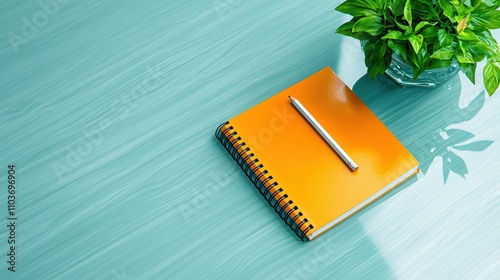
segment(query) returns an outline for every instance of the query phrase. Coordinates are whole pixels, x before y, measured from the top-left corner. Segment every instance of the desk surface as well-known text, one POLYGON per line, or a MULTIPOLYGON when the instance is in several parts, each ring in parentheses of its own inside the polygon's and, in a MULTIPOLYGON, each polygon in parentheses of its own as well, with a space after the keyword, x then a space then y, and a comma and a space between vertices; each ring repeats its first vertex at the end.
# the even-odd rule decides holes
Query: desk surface
POLYGON ((500 149, 499 93, 490 99, 483 91, 482 81, 473 87, 462 73, 435 89, 400 88, 382 76, 371 82, 367 77, 358 41, 335 34, 334 30, 349 18, 333 11, 339 1, 260 1, 221 0, 200 2, 130 1, 52 1, 23 3, 4 1, 0 5, 1 62, 0 151, 2 178, 0 220, 7 225, 7 164, 16 164, 17 182, 17 273, 7 272, 7 232, 2 224, 0 279, 195 279, 208 278, 389 279, 393 278, 466 279, 500 278, 498 158, 500 149), (421 174, 311 243, 301 243, 262 198, 212 135, 218 124, 317 71, 328 65, 347 83, 421 162, 421 174))

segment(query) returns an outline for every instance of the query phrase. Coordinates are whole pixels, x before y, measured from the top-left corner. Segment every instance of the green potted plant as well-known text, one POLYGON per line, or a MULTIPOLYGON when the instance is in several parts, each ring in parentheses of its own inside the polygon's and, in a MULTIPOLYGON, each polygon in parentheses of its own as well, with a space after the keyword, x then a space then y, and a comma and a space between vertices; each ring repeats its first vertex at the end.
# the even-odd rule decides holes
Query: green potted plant
POLYGON ((495 92, 500 83, 500 52, 497 41, 493 37, 490 30, 500 28, 500 0, 347 0, 336 8, 336 10, 354 17, 350 21, 341 25, 336 32, 363 41, 363 48, 365 55, 365 64, 371 79, 390 70, 394 66, 401 70, 400 65, 395 64, 396 58, 405 63, 411 71, 412 80, 417 80, 422 73, 429 71, 446 69, 454 66, 459 69, 474 83, 477 63, 487 59, 483 72, 483 81, 487 92, 491 95, 495 92))

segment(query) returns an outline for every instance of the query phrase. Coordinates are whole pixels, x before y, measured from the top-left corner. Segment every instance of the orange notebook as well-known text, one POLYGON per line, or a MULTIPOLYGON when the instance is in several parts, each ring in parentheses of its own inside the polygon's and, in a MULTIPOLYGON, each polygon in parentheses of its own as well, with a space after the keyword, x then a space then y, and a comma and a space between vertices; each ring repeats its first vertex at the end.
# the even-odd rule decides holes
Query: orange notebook
POLYGON ((370 110, 335 74, 330 68, 326 68, 268 99, 224 123, 216 131, 216 136, 264 197, 279 215, 302 240, 312 240, 375 200, 402 182, 418 172, 418 162, 377 117, 370 110), (335 152, 290 102, 288 95, 297 98, 357 164, 360 168, 353 173, 335 152))

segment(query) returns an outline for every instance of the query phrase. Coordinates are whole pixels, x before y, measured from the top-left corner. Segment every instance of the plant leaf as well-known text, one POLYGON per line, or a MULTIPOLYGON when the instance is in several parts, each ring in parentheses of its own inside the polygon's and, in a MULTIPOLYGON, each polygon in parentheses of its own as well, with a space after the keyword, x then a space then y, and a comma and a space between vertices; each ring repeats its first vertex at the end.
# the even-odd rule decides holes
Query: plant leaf
POLYGON ((423 43, 417 55, 417 59, 419 63, 420 67, 417 68, 419 69, 414 69, 414 80, 416 80, 420 74, 424 72, 428 67, 430 63, 430 59, 431 59, 429 54, 427 51, 427 47, 426 43, 423 43))
POLYGON ((456 58, 459 63, 466 63, 470 64, 475 63, 475 61, 471 53, 469 52, 465 53, 465 54, 460 52, 456 52, 455 55, 456 58))
POLYGON ((475 11, 471 13, 472 18, 471 19, 472 22, 478 24, 482 25, 487 28, 491 29, 495 29, 500 28, 500 10, 491 10, 480 13, 477 9, 475 11))
POLYGON ((485 55, 492 56, 495 54, 495 50, 493 49, 489 46, 481 41, 477 41, 479 42, 470 42, 468 45, 469 48, 471 52, 475 55, 480 55, 484 56, 485 55))
POLYGON ((446 68, 450 66, 453 60, 452 59, 446 60, 432 59, 430 63, 429 69, 442 68, 446 68))
POLYGON ((483 74, 484 84, 487 91, 490 96, 495 92, 498 87, 500 83, 500 70, 498 66, 494 63, 492 61, 488 61, 486 65, 483 70, 483 74))
POLYGON ((471 64, 469 63, 460 63, 459 61, 459 65, 461 70, 469 79, 474 85, 475 83, 475 73, 477 65, 476 63, 471 64))
POLYGON ((423 42, 423 37, 420 33, 419 35, 410 35, 410 37, 408 39, 414 50, 416 54, 417 53, 419 52, 422 46, 423 42))
POLYGON ((347 14, 351 15, 355 17, 366 16, 377 15, 377 7, 373 4, 369 3, 374 1, 366 1, 366 3, 363 2, 365 1, 348 0, 336 7, 336 10, 341 12, 347 14))
POLYGON ((438 33, 439 29, 436 27, 432 26, 424 29, 419 33, 424 37, 424 41, 428 42, 429 43, 436 41, 438 37, 438 33))
POLYGON ((353 33, 352 30, 353 26, 355 22, 350 21, 343 24, 337 28, 336 33, 343 34, 341 35, 351 36, 351 38, 353 33))
POLYGON ((402 44, 404 43, 395 42, 391 40, 389 40, 388 43, 388 47, 391 49, 405 61, 407 62, 408 61, 408 57, 407 48, 402 44))
POLYGON ((402 39, 404 40, 408 40, 411 35, 414 35, 414 33, 412 29, 410 28, 406 30, 403 35, 402 39))
POLYGON ((437 11, 441 12, 441 9, 438 8, 440 7, 436 7, 432 0, 412 0, 412 6, 413 18, 417 18, 426 21, 435 21, 435 22, 439 21, 440 17, 435 8, 440 9, 437 11))
POLYGON ((497 42, 489 30, 484 30, 476 34, 480 40, 490 47, 497 47, 498 49, 498 44, 497 42))
POLYGON ((449 46, 445 47, 444 47, 434 52, 431 56, 432 59, 444 60, 448 60, 452 59, 455 53, 455 51, 449 46))
POLYGON ((468 0, 466 1, 470 1, 470 5, 471 7, 475 7, 480 5, 482 4, 482 0, 468 0))
POLYGON ((453 37, 449 34, 444 29, 440 29, 438 32, 438 38, 440 46, 442 47, 450 45, 453 43, 453 37))
POLYGON ((403 19, 405 19, 408 23, 411 28, 412 24, 412 13, 410 0, 407 0, 404 7, 404 14, 403 19))
POLYGON ((459 39, 463 40, 464 41, 479 41, 479 39, 475 33, 473 31, 469 30, 463 30, 463 32, 459 33, 459 39))
POLYGON ((359 40, 369 40, 373 38, 373 36, 364 32, 353 32, 352 30, 355 22, 351 21, 345 23, 339 27, 335 32, 343 35, 352 37, 359 40))
POLYGON ((438 0, 439 7, 440 6, 443 10, 443 14, 452 22, 456 22, 455 18, 454 17, 454 13, 455 9, 453 5, 447 0, 438 0))
POLYGON ((399 21, 395 20, 396 25, 401 29, 404 30, 409 30, 410 28, 411 27, 398 22, 399 21))
POLYGON ((379 35, 383 31, 385 27, 382 23, 382 19, 378 16, 370 16, 366 17, 363 17, 358 20, 353 26, 352 31, 355 32, 365 32, 371 35, 379 35))
POLYGON ((460 33, 464 31, 467 25, 467 18, 462 18, 464 19, 460 20, 456 28, 457 29, 457 33, 460 33))
POLYGON ((404 9, 404 8, 406 1, 404 0, 394 0, 392 6, 389 7, 392 8, 393 13, 395 17, 397 17, 403 15, 404 9))
POLYGON ((365 64, 368 69, 368 73, 371 79, 373 79, 379 74, 383 74, 389 65, 391 60, 392 50, 389 49, 386 42, 378 39, 368 41, 365 45, 364 49, 365 55, 365 64))
POLYGON ((431 24, 427 21, 421 21, 420 24, 419 22, 415 28, 415 32, 417 32, 423 28, 424 27, 428 25, 429 25, 431 24))
POLYGON ((496 9, 495 10, 499 8, 500 6, 500 0, 483 0, 482 2, 488 7, 492 9, 496 9))
POLYGON ((486 140, 479 140, 481 141, 476 141, 471 143, 462 145, 454 146, 452 147, 458 150, 465 151, 482 151, 488 148, 493 142, 494 141, 486 140))
POLYGON ((402 32, 396 30, 392 30, 387 33, 387 34, 382 37, 382 39, 393 39, 397 40, 401 39, 403 35, 402 32))
POLYGON ((476 63, 479 62, 480 62, 484 60, 485 56, 486 55, 477 55, 473 53, 472 54, 473 59, 476 63))
POLYGON ((470 51, 467 44, 463 41, 459 41, 459 43, 456 48, 455 52, 455 56, 459 63, 475 63, 474 59, 471 52, 470 51))

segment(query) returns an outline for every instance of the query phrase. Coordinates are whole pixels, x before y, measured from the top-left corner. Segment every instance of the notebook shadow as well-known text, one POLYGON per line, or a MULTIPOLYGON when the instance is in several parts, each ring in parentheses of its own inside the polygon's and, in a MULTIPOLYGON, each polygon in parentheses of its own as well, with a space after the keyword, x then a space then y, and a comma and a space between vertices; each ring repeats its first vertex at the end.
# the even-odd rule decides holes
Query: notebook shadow
MULTIPOLYGON (((379 249, 368 234, 361 223, 356 217, 369 210, 411 184, 414 179, 410 179, 404 184, 343 222, 313 241, 307 242, 300 241, 293 231, 282 221, 276 213, 246 176, 243 171, 239 170, 232 175, 238 177, 230 181, 242 183, 231 186, 251 201, 254 208, 259 210, 260 215, 267 215, 267 219, 275 221, 275 233, 265 236, 255 235, 255 242, 259 242, 261 248, 276 249, 277 244, 287 243, 285 252, 294 261, 284 266, 282 270, 270 269, 277 272, 276 276, 286 275, 287 279, 304 279, 313 275, 330 276, 336 279, 394 279, 395 277, 388 263, 380 254, 379 249)), ((217 140, 212 142, 216 150, 229 161, 227 164, 237 165, 217 140)), ((264 250, 252 255, 250 261, 258 262, 259 258, 265 258, 268 253, 264 250)), ((241 227, 241 231, 253 231, 255 227, 241 227)))
MULTIPOLYGON (((385 259, 381 256, 378 248, 366 232, 359 220, 355 218, 359 213, 348 219, 313 241, 307 242, 300 241, 293 231, 285 224, 246 176, 240 169, 218 140, 214 139, 211 143, 219 155, 227 160, 227 164, 232 164, 236 171, 231 175, 236 177, 231 179, 232 188, 251 201, 254 208, 259 210, 260 215, 266 215, 268 219, 275 222, 275 233, 265 236, 255 235, 255 240, 248 242, 259 242, 259 248, 267 248, 271 250, 277 250, 276 245, 286 243, 287 249, 280 252, 289 256, 292 261, 283 266, 282 269, 276 269, 272 263, 268 265, 273 267, 270 271, 276 271, 276 277, 282 277, 286 275, 287 279, 306 279, 312 275, 331 276, 336 279, 395 279, 392 271, 385 259)), ((258 250, 248 258, 250 262, 258 262, 262 258, 266 258, 268 254, 273 253, 265 250, 258 250)), ((256 229, 252 226, 247 224, 239 228, 243 231, 251 231, 256 229)), ((391 192, 389 197, 398 192, 402 186, 391 192)), ((359 212, 368 211, 373 206, 369 206, 359 212)), ((411 179, 404 184, 409 186, 411 179)), ((384 201, 388 198, 384 197, 380 201, 384 201)))
POLYGON ((468 173, 467 164, 460 155, 460 151, 482 152, 494 142, 489 140, 477 140, 472 132, 461 129, 453 128, 453 126, 472 120, 484 106, 485 100, 485 91, 481 92, 468 104, 461 108, 459 102, 462 86, 458 74, 437 88, 404 88, 396 84, 386 76, 379 76, 372 82, 366 74, 354 84, 353 90, 384 123, 419 161, 421 171, 426 174, 434 160, 442 158, 442 172, 444 185, 452 172, 465 179, 468 173))

